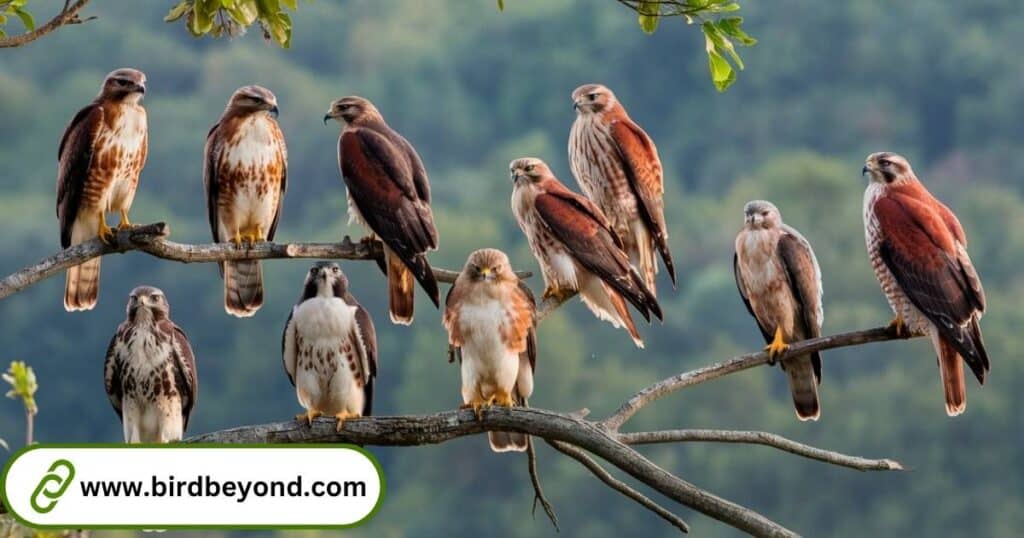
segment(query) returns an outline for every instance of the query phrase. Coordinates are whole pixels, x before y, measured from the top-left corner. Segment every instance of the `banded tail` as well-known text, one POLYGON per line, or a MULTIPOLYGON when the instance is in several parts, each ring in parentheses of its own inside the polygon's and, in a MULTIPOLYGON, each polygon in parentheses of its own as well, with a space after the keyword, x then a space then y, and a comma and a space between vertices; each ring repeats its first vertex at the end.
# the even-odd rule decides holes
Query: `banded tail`
POLYGON ((100 259, 96 258, 70 268, 66 271, 66 281, 64 299, 64 309, 69 312, 90 310, 94 308, 98 299, 98 294, 100 270, 100 259))
POLYGON ((785 360, 782 366, 787 375, 795 409, 798 419, 802 421, 817 420, 820 416, 820 405, 818 391, 818 379, 815 373, 813 355, 806 355, 785 360))
POLYGON ((253 316, 263 303, 263 284, 262 267, 259 261, 231 261, 223 263, 224 297, 224 304, 226 312, 231 315, 242 318, 253 316))
POLYGON ((515 432, 496 432, 492 431, 487 434, 489 443, 493 452, 525 452, 528 448, 528 438, 526 434, 515 432))

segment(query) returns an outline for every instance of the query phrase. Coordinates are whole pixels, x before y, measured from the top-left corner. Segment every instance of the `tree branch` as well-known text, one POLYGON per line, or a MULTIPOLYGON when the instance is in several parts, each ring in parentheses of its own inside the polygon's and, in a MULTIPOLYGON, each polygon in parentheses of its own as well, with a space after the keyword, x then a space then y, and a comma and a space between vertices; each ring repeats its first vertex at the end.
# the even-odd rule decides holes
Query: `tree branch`
POLYGON ((760 431, 716 430, 700 429, 682 429, 676 430, 657 431, 619 434, 618 439, 626 445, 636 445, 683 442, 708 442, 764 445, 797 455, 827 463, 863 471, 873 470, 900 471, 905 469, 899 462, 889 459, 868 459, 827 450, 800 443, 776 434, 760 431))
MULTIPOLYGON (((687 387, 710 381, 734 373, 765 364, 770 362, 768 354, 762 351, 738 356, 728 360, 679 374, 656 383, 641 390, 624 403, 615 413, 603 421, 602 425, 612 431, 616 431, 643 407, 667 395, 687 387)), ((817 351, 908 338, 904 336, 899 336, 886 327, 845 333, 792 343, 777 361, 817 351)))
POLYGON ((669 511, 627 484, 615 478, 584 452, 576 447, 562 442, 548 440, 548 444, 560 452, 578 461, 600 480, 613 489, 634 500, 638 503, 664 519, 684 533, 689 533, 689 526, 678 516, 669 511))
POLYGON ((532 437, 527 437, 527 454, 528 471, 534 491, 533 507, 531 511, 535 518, 536 508, 539 503, 557 532, 561 532, 558 523, 558 519, 552 506, 546 497, 541 486, 537 465, 536 448, 532 437))
POLYGON ((19 47, 42 37, 65 25, 82 23, 94 18, 81 19, 78 14, 90 0, 77 0, 73 3, 66 1, 62 10, 48 22, 27 33, 0 39, 0 48, 8 48, 19 47))
MULTIPOLYGON (((367 260, 378 260, 383 258, 383 249, 380 242, 365 240, 355 243, 347 236, 339 243, 278 243, 262 242, 247 246, 237 247, 229 243, 218 243, 193 245, 174 242, 166 239, 170 232, 169 226, 161 222, 117 231, 109 244, 96 239, 72 246, 12 274, 0 280, 0 300, 67 269, 99 256, 136 251, 140 251, 159 258, 186 263, 208 263, 232 260, 263 259, 296 259, 301 258, 367 260)), ((434 268, 435 277, 442 282, 452 283, 458 275, 457 271, 434 268)), ((532 272, 516 272, 520 278, 528 278, 532 272)))

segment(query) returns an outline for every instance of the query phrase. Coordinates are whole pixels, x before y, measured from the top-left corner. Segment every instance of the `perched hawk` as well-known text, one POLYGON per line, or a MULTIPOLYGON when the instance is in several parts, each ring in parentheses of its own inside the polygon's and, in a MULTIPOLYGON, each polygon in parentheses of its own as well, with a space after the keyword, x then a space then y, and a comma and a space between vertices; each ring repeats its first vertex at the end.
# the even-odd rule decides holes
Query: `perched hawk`
MULTIPOLYGON (((734 271, 739 293, 769 346, 765 348, 773 360, 786 350, 789 342, 819 337, 823 321, 822 284, 819 266, 809 242, 795 229, 783 223, 779 210, 770 201, 749 201, 744 208, 745 224, 735 239, 734 271)), ((787 375, 797 416, 801 420, 817 420, 821 414, 817 387, 821 381, 821 355, 817 352, 787 359, 780 364, 787 375)))
POLYGON ((664 216, 663 188, 663 170, 654 143, 643 129, 631 120, 625 109, 609 88, 598 84, 586 84, 573 91, 572 97, 577 115, 569 136, 568 149, 571 170, 583 192, 605 213, 612 227, 621 239, 632 264, 637 267, 652 294, 656 293, 655 276, 658 268, 654 250, 659 252, 674 286, 677 280, 668 242, 668 234, 664 216))
MULTIPOLYGON (((98 237, 105 241, 111 238, 112 232, 106 221, 106 212, 120 212, 120 229, 130 226, 128 215, 147 154, 147 115, 140 102, 145 91, 145 75, 139 70, 124 68, 108 73, 97 97, 75 115, 63 133, 58 150, 57 200, 56 209, 59 222, 61 244, 63 248, 98 237)), ((91 310, 98 300, 100 259, 96 258, 67 270, 64 303, 66 311, 91 310)))
POLYGON ((982 385, 990 366, 979 324, 986 302, 980 279, 966 251, 967 239, 958 219, 948 208, 930 194, 916 176, 906 158, 893 153, 874 153, 868 157, 862 173, 871 177, 863 199, 866 243, 872 266, 895 316, 891 326, 899 335, 920 334, 929 336, 936 352, 945 395, 947 415, 960 415, 966 408, 966 387, 961 356, 982 385))
POLYGON ((306 276, 302 296, 291 312, 285 326, 282 345, 284 367, 289 379, 296 388, 297 398, 306 411, 296 416, 296 420, 309 422, 321 415, 335 416, 337 422, 337 432, 343 430, 345 419, 371 415, 373 388, 377 370, 377 347, 375 329, 369 314, 356 300, 349 291, 347 278, 336 263, 320 262, 313 265, 306 276))
POLYGON ((418 280, 435 305, 439 305, 438 287, 425 253, 438 247, 438 237, 430 206, 430 188, 427 175, 419 156, 408 141, 387 125, 377 109, 369 100, 351 95, 332 102, 324 120, 334 119, 343 125, 338 145, 338 163, 347 188, 349 221, 364 225, 383 242, 388 283, 390 317, 393 322, 407 325, 412 322, 414 311, 414 278, 418 280))
MULTIPOLYGON (((273 240, 279 220, 287 183, 287 153, 283 135, 275 119, 278 113, 277 100, 273 93, 263 87, 253 85, 240 88, 234 92, 218 122, 210 129, 205 146, 204 175, 209 221, 214 242, 231 242, 236 245, 273 240)), ((229 314, 239 317, 251 317, 263 304, 262 266, 258 260, 222 262, 221 266, 224 283, 224 306, 229 314)))
MULTIPOLYGON (((494 404, 502 406, 524 406, 533 389, 533 377, 536 361, 535 306, 532 294, 513 272, 507 254, 495 249, 483 249, 472 252, 447 297, 443 321, 449 335, 449 344, 458 351, 461 363, 463 407, 473 408, 478 414, 482 407, 494 404)), ((521 433, 503 432, 487 432, 490 445, 495 452, 527 451, 527 436, 521 433)))
POLYGON ((544 162, 535 158, 520 158, 509 163, 513 182, 512 209, 541 267, 546 285, 544 297, 563 297, 577 290, 583 301, 598 318, 609 321, 614 327, 625 327, 638 347, 643 347, 643 342, 626 306, 628 300, 649 322, 652 314, 662 320, 660 305, 637 271, 631 266, 618 236, 600 209, 589 200, 569 190, 553 174, 544 162))
POLYGON ((182 440, 198 395, 198 380, 194 356, 187 336, 169 317, 169 305, 162 290, 148 286, 140 286, 131 291, 127 307, 127 319, 120 324, 109 345, 104 362, 104 374, 105 388, 112 405, 122 422, 125 441, 129 443, 165 443, 182 440))

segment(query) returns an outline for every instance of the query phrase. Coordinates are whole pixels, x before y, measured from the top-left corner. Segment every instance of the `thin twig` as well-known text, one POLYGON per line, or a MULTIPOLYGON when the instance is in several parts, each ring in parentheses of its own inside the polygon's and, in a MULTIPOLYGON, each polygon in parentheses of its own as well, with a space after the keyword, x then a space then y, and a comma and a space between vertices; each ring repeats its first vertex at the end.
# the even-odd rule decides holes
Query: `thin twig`
POLYGON ((531 513, 535 518, 536 508, 539 503, 557 532, 561 532, 557 517, 553 507, 544 494, 540 481, 537 466, 536 448, 532 437, 527 436, 527 451, 528 471, 534 491, 534 497, 532 505, 531 513))
POLYGON ((862 471, 874 470, 899 471, 906 470, 899 462, 889 459, 869 459, 827 450, 800 443, 776 434, 760 431, 716 430, 704 429, 682 429, 619 434, 618 439, 628 445, 635 445, 686 442, 707 442, 753 444, 763 445, 819 461, 862 471))
MULTIPOLYGON (((738 356, 723 362, 717 363, 680 374, 660 381, 639 391, 628 400, 613 414, 601 423, 611 431, 616 431, 637 412, 645 406, 667 395, 687 387, 703 383, 737 372, 769 363, 769 355, 762 351, 738 356)), ((906 338, 906 336, 898 336, 886 326, 872 329, 851 332, 817 338, 793 343, 777 360, 784 360, 791 357, 824 350, 906 338)))
POLYGON ((632 499, 661 517, 684 533, 689 533, 689 527, 685 521, 627 484, 615 478, 590 457, 582 450, 572 445, 563 442, 548 440, 548 444, 560 452, 578 461, 600 480, 613 489, 632 499))
MULTIPOLYGON (((186 263, 208 263, 232 260, 286 259, 308 258, 323 259, 377 260, 383 257, 383 249, 380 242, 366 240, 354 242, 347 236, 339 243, 277 243, 263 242, 237 247, 229 243, 185 244, 167 240, 170 230, 165 223, 133 226, 129 229, 116 231, 109 244, 94 239, 72 246, 12 274, 0 280, 0 300, 67 269, 99 256, 132 251, 140 251, 159 258, 186 263)), ((435 277, 441 282, 453 283, 459 272, 445 269, 434 268, 435 277)), ((529 278, 531 272, 516 272, 520 278, 529 278)))
POLYGON ((21 46, 40 38, 65 25, 76 24, 90 20, 96 17, 81 19, 78 14, 90 0, 78 0, 71 4, 66 1, 62 10, 48 22, 27 33, 0 39, 0 48, 9 48, 21 46))

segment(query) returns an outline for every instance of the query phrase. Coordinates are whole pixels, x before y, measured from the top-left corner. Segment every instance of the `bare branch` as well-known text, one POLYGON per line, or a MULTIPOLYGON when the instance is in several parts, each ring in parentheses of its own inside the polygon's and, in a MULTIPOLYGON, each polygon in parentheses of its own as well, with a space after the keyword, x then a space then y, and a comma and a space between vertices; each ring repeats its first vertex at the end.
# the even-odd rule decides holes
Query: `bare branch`
POLYGON ((560 532, 557 517, 552 506, 546 497, 541 486, 537 466, 536 448, 532 437, 527 437, 527 453, 528 471, 534 491, 534 498, 531 512, 535 517, 536 507, 539 502, 557 532, 560 532))
MULTIPOLYGON (((734 373, 769 363, 769 355, 762 351, 738 356, 725 361, 700 368, 665 379, 643 389, 630 398, 612 415, 601 423, 611 431, 616 431, 628 420, 643 407, 662 397, 687 387, 707 382, 734 373)), ((887 327, 845 333, 796 342, 789 347, 778 360, 784 360, 791 357, 824 350, 906 338, 902 336, 898 336, 887 327)))
POLYGON ((635 445, 686 442, 708 442, 764 445, 797 455, 827 463, 863 471, 874 470, 890 470, 901 471, 905 469, 899 462, 889 459, 868 459, 827 450, 800 443, 776 434, 760 431, 716 430, 698 429, 673 430, 618 434, 618 439, 628 445, 635 445))
POLYGON ((574 446, 558 441, 548 441, 549 445, 566 455, 578 461, 600 480, 613 489, 634 500, 638 503, 664 519, 684 533, 689 533, 689 526, 678 516, 669 511, 627 484, 615 478, 584 452, 574 446))
POLYGON ((78 24, 93 19, 94 17, 81 19, 78 14, 90 0, 77 0, 73 3, 66 1, 62 10, 48 22, 27 33, 0 39, 0 48, 9 48, 18 47, 26 44, 46 35, 63 26, 71 24, 78 24))
MULTIPOLYGON (((0 300, 73 266, 102 255, 139 251, 164 259, 186 263, 207 263, 231 260, 262 259, 296 259, 301 258, 367 260, 377 260, 382 258, 383 250, 380 242, 366 240, 355 243, 347 236, 339 243, 276 243, 264 242, 237 247, 229 243, 218 243, 193 245, 174 242, 166 239, 170 232, 169 226, 164 223, 154 223, 117 231, 108 245, 96 239, 72 246, 8 276, 0 281, 0 300)), ((452 283, 458 275, 457 271, 433 268, 438 281, 452 283)), ((529 278, 531 272, 516 272, 520 278, 529 278)))

